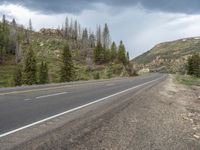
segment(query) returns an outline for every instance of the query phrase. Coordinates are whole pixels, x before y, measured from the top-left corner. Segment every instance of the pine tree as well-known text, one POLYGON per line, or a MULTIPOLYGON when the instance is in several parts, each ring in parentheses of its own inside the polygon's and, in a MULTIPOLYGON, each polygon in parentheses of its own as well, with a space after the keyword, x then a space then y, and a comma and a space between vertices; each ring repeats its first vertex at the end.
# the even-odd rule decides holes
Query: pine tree
POLYGON ((100 25, 98 26, 97 27, 96 35, 97 43, 102 43, 102 39, 101 26, 100 25))
POLYGON ((85 49, 86 47, 87 49, 89 42, 88 32, 86 28, 83 30, 82 38, 82 42, 85 49))
POLYGON ((194 54, 190 57, 188 59, 188 69, 187 67, 188 71, 188 74, 191 75, 198 77, 200 77, 200 55, 196 53, 194 54))
POLYGON ((61 76, 60 81, 63 82, 69 82, 73 80, 73 69, 74 69, 73 65, 71 52, 68 44, 66 42, 63 49, 62 57, 62 61, 61 72, 60 70, 61 76))
POLYGON ((40 84, 44 84, 48 83, 48 66, 46 62, 42 61, 40 65, 39 76, 39 82, 40 84))
POLYGON ((79 21, 75 20, 74 25, 74 39, 77 40, 78 38, 78 22, 79 21))
POLYGON ((29 28, 28 26, 29 31, 33 31, 32 21, 33 20, 29 19, 29 28))
POLYGON ((117 57, 117 47, 114 41, 111 46, 111 54, 110 55, 111 61, 114 61, 117 57))
POLYGON ((129 52, 126 53, 126 59, 128 65, 130 59, 129 54, 129 52))
POLYGON ((22 67, 18 65, 15 69, 14 74, 14 86, 21 86, 22 84, 22 67))
POLYGON ((104 27, 103 34, 103 46, 105 49, 109 49, 110 47, 110 40, 111 42, 110 37, 109 29, 107 23, 106 23, 104 27))
POLYGON ((4 57, 6 53, 9 53, 9 44, 10 42, 9 37, 10 33, 6 19, 5 15, 3 15, 2 22, 2 24, 0 21, 0 63, 1 65, 4 61, 4 57))
POLYGON ((126 63, 126 52, 125 47, 122 41, 120 41, 120 43, 118 51, 118 60, 125 65, 126 63))
POLYGON ((37 72, 36 62, 36 58, 33 50, 31 46, 29 46, 29 49, 25 57, 25 68, 24 68, 25 82, 24 80, 25 84, 29 85, 36 84, 37 82, 36 72, 37 72))
POLYGON ((65 22, 65 26, 64 37, 67 39, 69 39, 69 21, 68 17, 66 17, 65 22))
POLYGON ((94 50, 94 55, 93 53, 94 57, 94 62, 97 64, 101 64, 102 56, 102 50, 103 48, 100 42, 98 42, 97 45, 94 50))
POLYGON ((15 60, 16 64, 20 62, 21 60, 22 54, 21 45, 22 39, 22 35, 19 33, 18 32, 16 38, 16 42, 15 55, 15 60))
POLYGON ((94 48, 95 46, 95 36, 92 32, 89 37, 89 44, 91 48, 94 48))
POLYGON ((0 64, 4 63, 3 62, 4 56, 3 58, 4 54, 4 37, 3 28, 3 24, 0 23, 0 64))

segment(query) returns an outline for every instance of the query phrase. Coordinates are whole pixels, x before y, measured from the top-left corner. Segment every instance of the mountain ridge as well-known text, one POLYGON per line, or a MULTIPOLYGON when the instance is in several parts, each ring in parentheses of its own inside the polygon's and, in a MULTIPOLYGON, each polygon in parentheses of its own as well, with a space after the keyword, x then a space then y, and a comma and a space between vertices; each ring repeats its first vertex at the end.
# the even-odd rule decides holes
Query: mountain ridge
POLYGON ((198 37, 191 37, 178 39, 173 41, 169 41, 157 44, 153 48, 139 56, 133 59, 132 61, 137 67, 138 68, 148 68, 151 70, 158 70, 161 68, 166 68, 162 71, 171 73, 182 72, 184 73, 185 71, 187 59, 191 55, 196 52, 200 52, 200 36, 196 36, 198 37))

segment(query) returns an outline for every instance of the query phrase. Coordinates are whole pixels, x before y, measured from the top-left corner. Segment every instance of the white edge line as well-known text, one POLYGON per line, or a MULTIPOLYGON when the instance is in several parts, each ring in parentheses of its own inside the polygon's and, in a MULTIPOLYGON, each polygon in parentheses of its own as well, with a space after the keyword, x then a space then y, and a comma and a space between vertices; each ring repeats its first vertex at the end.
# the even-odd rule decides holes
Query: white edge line
POLYGON ((64 112, 58 114, 44 119, 30 124, 19 128, 2 134, 1 133, 0 138, 1 138, 14 133, 22 130, 33 126, 47 121, 63 115, 83 108, 99 102, 103 101, 107 99, 115 96, 126 92, 137 88, 148 84, 159 80, 162 78, 163 78, 163 76, 159 78, 145 83, 141 84, 137 86, 135 86, 131 88, 125 90, 114 94, 103 98, 97 100, 87 104, 80 106, 64 112))
POLYGON ((36 97, 36 99, 42 99, 43 98, 55 96, 67 94, 67 92, 63 92, 61 93, 52 94, 48 95, 40 96, 36 97))

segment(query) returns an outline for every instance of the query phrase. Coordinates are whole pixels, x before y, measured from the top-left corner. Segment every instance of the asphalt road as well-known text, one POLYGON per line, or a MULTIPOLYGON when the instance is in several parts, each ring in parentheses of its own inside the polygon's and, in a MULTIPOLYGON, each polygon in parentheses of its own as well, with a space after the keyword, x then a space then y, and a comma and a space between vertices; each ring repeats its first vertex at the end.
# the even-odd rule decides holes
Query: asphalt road
POLYGON ((120 94, 124 92, 134 92, 134 89, 146 87, 144 86, 153 82, 158 82, 162 80, 166 75, 160 74, 151 74, 149 75, 134 78, 130 78, 118 79, 107 80, 78 83, 66 84, 56 84, 40 86, 25 87, 17 88, 4 89, 0 89, 0 138, 12 133, 12 131, 16 131, 21 128, 26 127, 45 119, 67 111, 77 109, 92 103, 97 102, 103 100, 107 100, 107 98, 120 94))

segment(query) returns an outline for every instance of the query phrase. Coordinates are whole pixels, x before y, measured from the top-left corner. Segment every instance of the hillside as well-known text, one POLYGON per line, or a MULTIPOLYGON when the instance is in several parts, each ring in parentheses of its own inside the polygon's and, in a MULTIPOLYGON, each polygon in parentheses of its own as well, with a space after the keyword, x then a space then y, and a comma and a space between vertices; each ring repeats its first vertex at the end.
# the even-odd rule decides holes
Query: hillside
POLYGON ((169 42, 162 43, 157 45, 150 50, 143 54, 139 56, 132 60, 137 64, 138 69, 143 67, 148 68, 153 71, 157 70, 161 70, 163 72, 169 72, 171 73, 180 72, 184 73, 185 71, 185 64, 187 60, 188 56, 189 56, 195 52, 200 52, 200 38, 199 37, 195 37, 191 38, 187 38, 169 42))
MULTIPOLYGON (((28 29, 27 29, 22 26, 16 25, 15 21, 10 23, 5 21, 4 25, 8 28, 6 32, 0 31, 0 34, 7 38, 9 42, 5 48, 0 50, 4 50, 1 54, 1 60, 4 60, 0 64, 0 87, 5 87, 14 86, 13 80, 15 67, 19 64, 24 68, 24 59, 28 50, 30 45, 31 45, 34 52, 36 56, 37 68, 38 70, 42 61, 47 62, 48 66, 48 73, 49 83, 55 83, 60 82, 60 70, 63 47, 66 42, 69 44, 73 62, 74 66, 74 72, 73 81, 83 80, 100 79, 98 78, 104 79, 113 77, 124 76, 128 76, 128 68, 122 63, 117 60, 117 55, 115 55, 115 59, 111 60, 106 60, 105 62, 98 64, 94 62, 94 49, 96 48, 96 44, 98 40, 98 32, 97 30, 97 35, 93 34, 96 32, 89 31, 85 28, 80 27, 77 21, 73 21, 73 23, 69 23, 66 18, 66 27, 61 29, 47 29, 43 28, 38 32, 28 29), (18 39, 18 35, 20 36, 19 41, 18 39), (17 53, 19 55, 18 59, 17 56, 17 53), (17 43, 19 47, 17 49, 17 43), (16 62, 16 58, 19 60, 16 62)), ((105 56, 111 56, 111 46, 104 49, 105 56)), ((107 44, 103 41, 103 31, 99 35, 100 39, 102 43, 107 44)), ((108 27, 105 25, 108 36, 110 37, 108 27)), ((115 53, 118 54, 118 47, 115 46, 115 53)), ((0 27, 4 24, 0 22, 0 27)), ((100 28, 97 29, 101 32, 100 28)))

